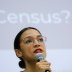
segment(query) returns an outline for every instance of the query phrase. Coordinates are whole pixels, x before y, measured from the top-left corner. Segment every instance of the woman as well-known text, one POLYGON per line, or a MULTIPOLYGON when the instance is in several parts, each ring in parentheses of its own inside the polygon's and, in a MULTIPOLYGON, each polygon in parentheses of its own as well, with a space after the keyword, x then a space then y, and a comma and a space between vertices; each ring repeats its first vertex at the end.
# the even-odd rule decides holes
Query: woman
POLYGON ((24 71, 22 72, 46 72, 44 71, 48 70, 48 72, 51 72, 50 65, 50 63, 45 60, 41 60, 38 62, 35 57, 36 55, 36 54, 40 53, 45 57, 46 56, 46 52, 45 48, 44 39, 45 39, 42 35, 38 29, 32 27, 28 27, 26 28, 25 28, 18 33, 14 41, 14 47, 17 57, 20 58, 21 62, 20 60, 19 65, 21 68, 24 68, 24 71))

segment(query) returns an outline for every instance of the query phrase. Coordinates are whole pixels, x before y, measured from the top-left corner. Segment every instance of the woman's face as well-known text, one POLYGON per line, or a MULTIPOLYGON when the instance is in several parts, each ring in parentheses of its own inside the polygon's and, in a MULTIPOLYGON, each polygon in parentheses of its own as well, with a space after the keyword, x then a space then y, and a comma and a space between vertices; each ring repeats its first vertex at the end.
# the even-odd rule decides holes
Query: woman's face
POLYGON ((36 53, 41 53, 46 56, 45 46, 42 35, 36 30, 32 29, 30 29, 26 31, 21 35, 20 42, 20 50, 22 55, 21 55, 24 59, 25 61, 25 59, 28 60, 33 60, 35 56, 36 53))

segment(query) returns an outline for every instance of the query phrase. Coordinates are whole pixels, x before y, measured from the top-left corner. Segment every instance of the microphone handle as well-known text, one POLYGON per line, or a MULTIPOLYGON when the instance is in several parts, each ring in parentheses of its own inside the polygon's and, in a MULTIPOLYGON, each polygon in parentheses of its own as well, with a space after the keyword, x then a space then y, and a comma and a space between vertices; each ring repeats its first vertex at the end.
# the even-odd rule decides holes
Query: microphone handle
POLYGON ((45 70, 45 72, 50 72, 50 70, 45 70))

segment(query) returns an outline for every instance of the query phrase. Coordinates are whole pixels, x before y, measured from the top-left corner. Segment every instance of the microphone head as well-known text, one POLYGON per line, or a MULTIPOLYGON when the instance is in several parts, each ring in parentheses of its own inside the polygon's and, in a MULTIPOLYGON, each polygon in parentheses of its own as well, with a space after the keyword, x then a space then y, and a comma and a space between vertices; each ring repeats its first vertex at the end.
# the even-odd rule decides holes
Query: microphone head
POLYGON ((41 53, 37 53, 35 56, 35 59, 38 63, 40 60, 44 60, 44 55, 41 53))

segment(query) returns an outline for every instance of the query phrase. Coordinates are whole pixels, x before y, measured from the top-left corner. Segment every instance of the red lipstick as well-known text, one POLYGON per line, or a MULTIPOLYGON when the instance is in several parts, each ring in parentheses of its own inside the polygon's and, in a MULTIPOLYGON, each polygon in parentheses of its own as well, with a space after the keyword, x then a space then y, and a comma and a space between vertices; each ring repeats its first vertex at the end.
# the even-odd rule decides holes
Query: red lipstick
POLYGON ((39 48, 35 50, 34 53, 42 53, 43 50, 39 48))

